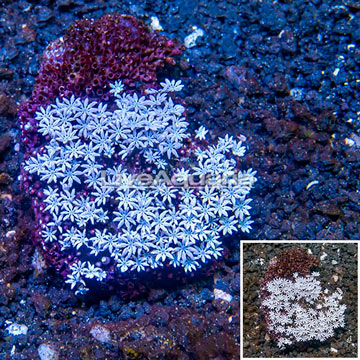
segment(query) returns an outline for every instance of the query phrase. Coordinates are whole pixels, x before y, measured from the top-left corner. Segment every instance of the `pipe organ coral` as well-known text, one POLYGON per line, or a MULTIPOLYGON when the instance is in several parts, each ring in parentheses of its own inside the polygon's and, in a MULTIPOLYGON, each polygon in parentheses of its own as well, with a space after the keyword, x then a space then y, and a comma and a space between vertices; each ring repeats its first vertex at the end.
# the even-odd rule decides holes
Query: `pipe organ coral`
MULTIPOLYGON (((39 99, 41 78, 30 101, 36 113, 22 111, 23 131, 29 150, 23 167, 22 180, 24 188, 33 196, 33 206, 38 226, 36 235, 46 257, 66 278, 66 282, 79 293, 87 292, 90 281, 103 281, 116 278, 118 274, 164 267, 181 267, 187 272, 196 270, 204 263, 221 255, 221 236, 230 235, 238 231, 248 232, 251 228, 249 193, 256 179, 253 169, 240 171, 240 158, 245 154, 244 139, 226 135, 213 144, 208 139, 209 131, 202 126, 194 134, 190 132, 185 114, 185 106, 177 101, 174 94, 183 88, 181 81, 167 80, 159 84, 154 83, 156 69, 162 66, 159 60, 172 62, 170 56, 176 52, 172 42, 150 34, 144 38, 144 29, 135 27, 133 18, 117 16, 112 18, 114 26, 106 15, 101 21, 81 21, 67 32, 73 41, 62 39, 52 44, 45 52, 45 64, 62 67, 50 61, 68 59, 65 54, 75 48, 74 39, 81 39, 80 51, 95 51, 92 75, 96 80, 104 59, 96 54, 109 42, 96 42, 104 38, 111 42, 118 33, 111 34, 109 29, 127 26, 126 37, 120 37, 122 62, 135 68, 104 73, 96 83, 82 73, 81 67, 67 76, 61 76, 64 89, 50 91, 47 100, 39 99), (142 59, 136 46, 154 44, 158 44, 153 57, 147 49, 142 59), (94 28, 96 23, 108 30, 104 36, 94 28), (95 32, 96 41, 91 36, 90 30, 95 32), (143 85, 135 86, 142 79, 143 85)), ((43 65, 39 77, 51 70, 43 65)))
POLYGON ((334 330, 345 326, 345 317, 346 305, 340 303, 342 299, 342 292, 339 288, 331 294, 328 289, 323 290, 318 278, 320 274, 316 272, 308 272, 315 262, 315 258, 307 254, 301 249, 293 249, 282 252, 279 257, 283 261, 287 258, 286 264, 287 268, 282 276, 274 276, 274 270, 279 271, 279 260, 276 256, 269 269, 267 279, 261 284, 261 308, 265 316, 267 330, 277 345, 281 349, 301 343, 311 341, 324 341, 335 335, 334 330), (307 275, 301 275, 295 271, 291 274, 288 270, 292 263, 294 268, 298 267, 300 271, 307 275), (302 264, 293 259, 293 254, 308 261, 302 264))

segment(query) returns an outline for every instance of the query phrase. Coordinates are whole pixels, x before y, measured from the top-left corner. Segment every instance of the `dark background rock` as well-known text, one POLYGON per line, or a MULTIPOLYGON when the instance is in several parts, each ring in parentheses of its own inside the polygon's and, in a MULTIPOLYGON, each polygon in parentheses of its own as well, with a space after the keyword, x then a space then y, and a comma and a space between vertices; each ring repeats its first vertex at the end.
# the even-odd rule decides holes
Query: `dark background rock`
MULTIPOLYGON (((0 139, 3 139, 0 157, 0 172, 7 180, 0 184, 0 326, 5 329, 5 321, 24 322, 30 328, 27 337, 16 350, 16 359, 36 359, 39 343, 52 342, 59 350, 61 359, 130 358, 135 356, 186 359, 239 359, 239 271, 238 258, 240 237, 251 239, 360 239, 359 183, 360 175, 360 148, 346 145, 345 140, 359 134, 360 93, 359 88, 360 60, 359 3, 351 0, 275 1, 194 0, 189 2, 144 0, 106 1, 61 0, 53 1, 35 1, 4 1, 0 14, 0 139), (23 154, 16 114, 19 104, 31 95, 43 51, 51 41, 60 37, 71 23, 84 17, 98 18, 105 13, 114 11, 137 16, 150 25, 150 16, 157 16, 166 35, 183 41, 195 25, 205 31, 197 46, 187 49, 175 68, 164 70, 160 77, 182 79, 185 86, 183 96, 192 128, 206 125, 216 137, 228 133, 247 136, 247 151, 242 166, 258 170, 258 180, 252 193, 253 230, 248 234, 237 235, 225 242, 225 256, 202 274, 171 281, 171 285, 154 281, 150 290, 135 299, 121 298, 122 284, 115 287, 113 296, 96 295, 104 302, 87 303, 75 296, 54 271, 45 268, 40 258, 34 258, 32 239, 33 220, 30 199, 23 196, 18 179, 23 154), (88 324, 95 321, 112 324, 110 328, 114 341, 110 344, 99 343, 90 336, 88 324), (222 303, 213 296, 215 282, 234 297, 231 303, 222 303), (320 181, 307 190, 307 185, 315 180, 320 181)), ((252 340, 243 343, 249 354, 258 354, 273 355, 274 351, 264 339, 261 327, 249 330, 252 340)), ((0 359, 9 359, 17 339, 0 338, 0 359)), ((353 350, 345 338, 337 343, 338 355, 353 356, 353 350)), ((253 276, 249 296, 256 302, 256 285, 262 272, 251 270, 253 276)), ((352 287, 347 302, 357 304, 352 287)), ((262 244, 264 253, 273 254, 272 248, 262 244)), ((353 284, 353 279, 345 277, 346 284, 353 284)), ((314 243, 311 250, 318 251, 319 245, 314 243)), ((357 325, 351 319, 350 332, 357 325)), ((256 309, 252 308, 253 319, 258 315, 256 309)), ((249 261, 258 255, 247 254, 249 261)))

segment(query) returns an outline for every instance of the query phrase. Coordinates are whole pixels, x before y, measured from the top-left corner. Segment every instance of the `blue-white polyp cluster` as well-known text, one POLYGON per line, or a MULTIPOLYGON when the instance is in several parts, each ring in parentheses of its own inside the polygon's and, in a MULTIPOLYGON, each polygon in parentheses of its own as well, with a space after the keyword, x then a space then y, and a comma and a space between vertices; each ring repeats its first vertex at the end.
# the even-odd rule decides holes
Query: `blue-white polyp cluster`
POLYGON ((328 289, 323 290, 317 277, 319 273, 314 272, 303 277, 294 272, 294 280, 279 278, 274 279, 264 284, 262 291, 267 294, 262 300, 261 305, 267 316, 267 323, 269 332, 273 335, 279 348, 282 349, 300 342, 304 342, 313 340, 324 341, 335 335, 334 329, 346 326, 345 325, 344 313, 346 309, 346 305, 339 305, 342 298, 342 293, 340 289, 330 294, 328 289))
POLYGON ((121 273, 133 270, 141 271, 170 264, 175 267, 183 267, 185 271, 193 271, 210 259, 219 257, 222 249, 220 237, 240 230, 248 232, 251 227, 249 199, 248 195, 256 179, 252 169, 243 172, 238 170, 239 158, 246 153, 242 141, 227 135, 211 146, 207 141, 208 131, 202 126, 192 136, 189 132, 182 105, 174 103, 171 94, 182 89, 181 82, 166 80, 159 90, 148 89, 145 96, 126 93, 120 81, 113 83, 111 91, 115 99, 116 108, 109 112, 106 104, 73 97, 62 99, 36 113, 38 132, 48 139, 47 144, 37 154, 26 161, 24 169, 44 184, 45 210, 52 221, 42 224, 41 235, 45 242, 59 242, 63 251, 74 250, 75 258, 69 269, 68 283, 79 292, 87 291, 85 279, 95 279, 101 281, 106 278, 108 266, 116 266, 121 273), (161 171, 166 172, 168 179, 175 179, 176 185, 159 180, 156 174, 161 171), (188 179, 213 179, 193 187, 188 179), (158 180, 144 185, 138 174, 146 175, 146 179, 153 177, 158 180), (216 178, 232 178, 226 184, 212 181, 216 178))

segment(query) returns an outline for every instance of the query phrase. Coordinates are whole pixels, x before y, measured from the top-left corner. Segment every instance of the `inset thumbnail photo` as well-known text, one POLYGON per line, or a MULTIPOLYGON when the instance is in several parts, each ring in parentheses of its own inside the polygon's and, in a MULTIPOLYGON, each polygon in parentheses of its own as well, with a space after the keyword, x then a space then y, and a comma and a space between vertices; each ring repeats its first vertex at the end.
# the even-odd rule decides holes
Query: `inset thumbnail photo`
POLYGON ((297 358, 301 357, 312 358, 358 358, 358 244, 353 242, 267 242, 243 242, 241 259, 242 273, 242 349, 244 358, 297 358))

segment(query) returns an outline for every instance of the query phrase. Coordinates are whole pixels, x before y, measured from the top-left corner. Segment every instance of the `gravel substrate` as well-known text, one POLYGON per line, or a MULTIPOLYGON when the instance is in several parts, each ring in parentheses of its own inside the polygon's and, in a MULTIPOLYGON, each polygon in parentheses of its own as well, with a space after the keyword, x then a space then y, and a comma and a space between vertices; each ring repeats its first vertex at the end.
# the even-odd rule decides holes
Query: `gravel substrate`
MULTIPOLYGON (((97 17, 112 11, 133 15, 150 24, 152 15, 157 17, 166 36, 178 38, 181 42, 197 28, 203 30, 194 47, 187 49, 174 68, 165 69, 159 78, 169 77, 182 80, 185 86, 184 99, 192 128, 204 125, 218 135, 228 133, 246 135, 248 148, 243 167, 258 170, 258 180, 252 193, 253 230, 244 236, 253 239, 360 239, 360 208, 359 181, 360 175, 359 126, 360 7, 357 1, 346 0, 278 1, 263 0, 191 1, 126 0, 122 1, 41 0, 36 2, 18 1, 3 1, 0 13, 0 359, 37 359, 41 352, 58 359, 239 359, 239 260, 238 239, 232 238, 227 244, 224 258, 204 271, 189 278, 184 276, 170 285, 160 280, 149 279, 131 285, 131 289, 119 287, 114 294, 97 294, 90 303, 75 297, 57 274, 44 267, 32 244, 33 216, 28 198, 24 197, 18 179, 23 152, 17 118, 18 105, 31 95, 43 51, 52 40, 59 38, 73 21, 86 17, 97 17), (6 329, 11 323, 26 325, 28 330, 21 335, 9 335, 6 329), (233 301, 214 299, 216 288, 231 296, 233 301), (108 327, 102 331, 97 324, 104 324, 108 327)), ((336 356, 353 354, 355 323, 349 321, 349 326, 335 338, 333 345, 339 352, 329 354, 336 356)), ((266 337, 256 325, 247 332, 253 337, 244 350, 258 357, 266 337)), ((355 307, 354 280, 349 278, 354 269, 346 269, 342 282, 350 289, 346 295, 355 307)), ((253 279, 250 294, 256 302, 256 283, 262 278, 258 272, 253 279)), ((329 344, 323 344, 317 350, 320 354, 329 352, 329 344)), ((266 349, 272 354, 278 350, 265 342, 266 349)), ((270 260, 271 249, 264 254, 270 260)), ((248 315, 253 322, 256 315, 248 315)))
POLYGON ((293 243, 289 242, 285 244, 257 243, 253 244, 245 242, 243 247, 243 337, 244 357, 252 357, 275 358, 282 357, 286 358, 297 357, 357 357, 357 332, 357 315, 358 301, 357 294, 358 284, 357 271, 358 267, 357 252, 357 243, 293 243), (259 287, 264 278, 270 260, 276 256, 281 250, 289 249, 298 247, 304 248, 319 260, 319 265, 313 270, 320 273, 319 279, 323 288, 328 288, 330 292, 339 288, 343 291, 343 302, 347 307, 345 314, 346 325, 344 329, 337 329, 335 336, 322 343, 318 342, 303 344, 302 346, 284 350, 280 350, 265 331, 265 324, 263 315, 260 310, 259 287))

